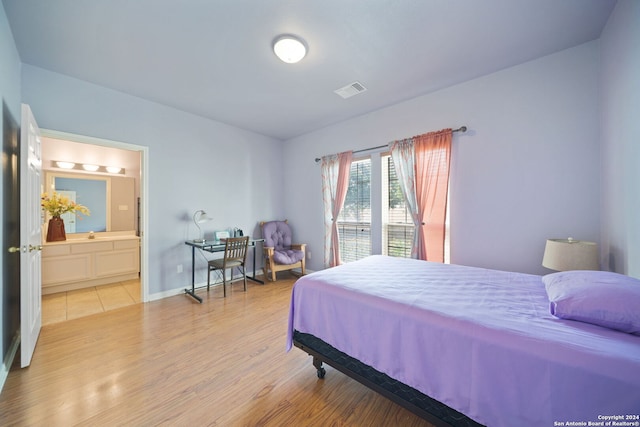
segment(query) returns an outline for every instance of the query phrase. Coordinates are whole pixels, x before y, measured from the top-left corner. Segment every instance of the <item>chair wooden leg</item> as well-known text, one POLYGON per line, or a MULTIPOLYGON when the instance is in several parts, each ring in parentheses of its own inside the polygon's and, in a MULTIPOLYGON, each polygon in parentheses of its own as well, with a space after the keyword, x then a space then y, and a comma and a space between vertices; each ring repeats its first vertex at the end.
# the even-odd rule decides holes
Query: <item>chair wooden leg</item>
POLYGON ((226 269, 223 268, 223 294, 226 299, 226 269))
POLYGON ((244 266, 242 268, 243 271, 242 271, 244 279, 244 290, 246 293, 247 289, 247 283, 246 270, 244 266))

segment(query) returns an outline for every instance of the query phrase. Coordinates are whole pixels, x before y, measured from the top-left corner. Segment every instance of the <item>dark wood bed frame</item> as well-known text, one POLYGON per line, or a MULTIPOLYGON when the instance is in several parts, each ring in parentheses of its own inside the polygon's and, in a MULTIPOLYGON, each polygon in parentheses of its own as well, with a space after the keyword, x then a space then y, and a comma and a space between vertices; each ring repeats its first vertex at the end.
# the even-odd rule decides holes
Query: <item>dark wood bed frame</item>
POLYGON ((313 365, 316 369, 318 378, 324 378, 326 371, 322 366, 324 362, 417 415, 438 427, 479 427, 483 426, 459 412, 413 388, 406 385, 336 349, 313 335, 294 331, 293 344, 313 357, 313 365))

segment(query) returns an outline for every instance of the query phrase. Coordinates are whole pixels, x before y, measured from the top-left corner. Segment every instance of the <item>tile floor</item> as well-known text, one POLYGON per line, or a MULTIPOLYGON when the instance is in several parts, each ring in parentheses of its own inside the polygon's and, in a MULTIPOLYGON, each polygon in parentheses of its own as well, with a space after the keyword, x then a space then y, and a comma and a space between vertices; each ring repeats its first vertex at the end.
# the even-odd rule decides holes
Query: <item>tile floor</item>
POLYGON ((140 303, 140 280, 131 280, 111 284, 42 296, 42 326, 78 318, 134 304, 140 303))

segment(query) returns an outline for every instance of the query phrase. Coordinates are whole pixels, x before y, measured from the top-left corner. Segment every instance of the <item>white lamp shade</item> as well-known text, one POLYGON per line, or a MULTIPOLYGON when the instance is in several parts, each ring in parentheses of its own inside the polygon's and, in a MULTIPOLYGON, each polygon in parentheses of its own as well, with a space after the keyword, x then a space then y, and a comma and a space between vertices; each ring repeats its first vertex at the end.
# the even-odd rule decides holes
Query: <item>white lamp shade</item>
POLYGON ((557 271, 580 270, 599 270, 598 253, 597 244, 592 242, 570 239, 547 239, 542 264, 545 267, 557 271))
POLYGON ((208 216, 206 212, 203 210, 199 210, 195 212, 193 217, 194 223, 199 224, 201 224, 212 220, 212 218, 208 216))
POLYGON ((274 53, 285 63, 297 63, 305 57, 307 49, 305 45, 301 40, 294 36, 286 35, 278 38, 275 42, 273 46, 274 53))

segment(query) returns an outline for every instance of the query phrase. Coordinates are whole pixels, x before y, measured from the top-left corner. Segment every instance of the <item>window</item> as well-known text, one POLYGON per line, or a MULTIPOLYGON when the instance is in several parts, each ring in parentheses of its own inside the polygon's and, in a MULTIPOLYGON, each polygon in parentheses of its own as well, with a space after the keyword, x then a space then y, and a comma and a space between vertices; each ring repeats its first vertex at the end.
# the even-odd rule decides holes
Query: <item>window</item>
POLYGON ((410 257, 413 240, 414 230, 414 224, 406 205, 404 196, 397 177, 392 158, 390 155, 381 155, 382 167, 382 194, 383 198, 382 209, 382 220, 383 230, 382 237, 383 241, 382 248, 382 253, 386 255, 401 257, 410 257))
MULTIPOLYGON (((390 154, 372 154, 371 158, 354 160, 351 165, 349 186, 343 208, 338 219, 338 231, 340 238, 340 250, 342 262, 350 262, 366 257, 373 253, 410 258, 414 231, 413 221, 407 209, 390 154), (372 159, 379 166, 372 168, 372 159), (382 202, 371 203, 372 199, 382 202)), ((449 208, 447 204, 445 247, 445 263, 449 263, 449 208)))
POLYGON ((344 204, 338 219, 338 231, 340 239, 340 254, 343 262, 351 262, 371 255, 371 158, 352 161, 350 172, 349 185, 344 204))

